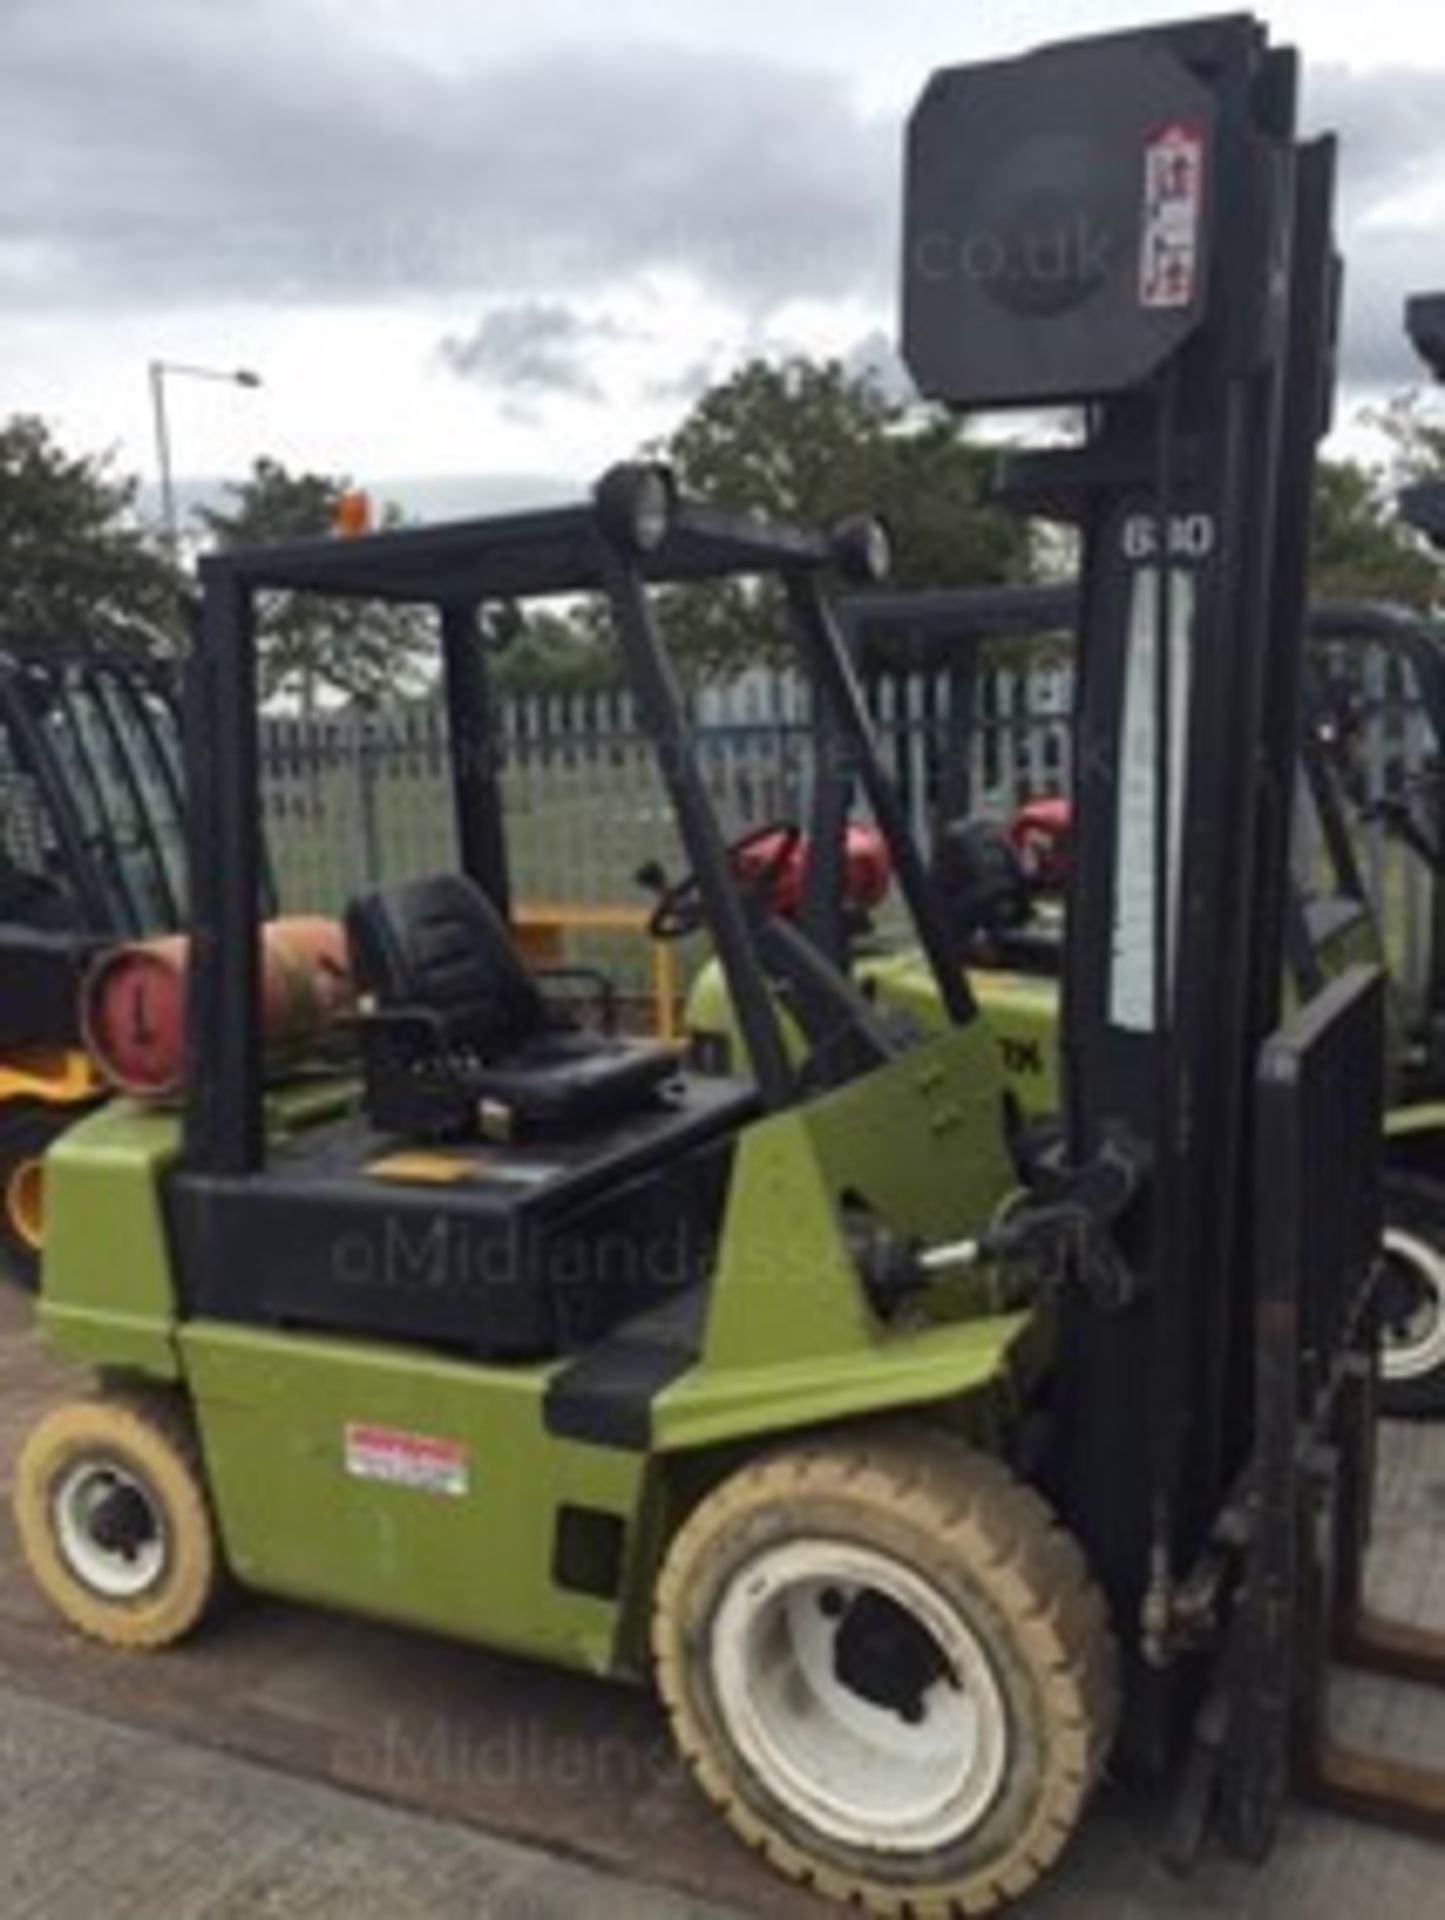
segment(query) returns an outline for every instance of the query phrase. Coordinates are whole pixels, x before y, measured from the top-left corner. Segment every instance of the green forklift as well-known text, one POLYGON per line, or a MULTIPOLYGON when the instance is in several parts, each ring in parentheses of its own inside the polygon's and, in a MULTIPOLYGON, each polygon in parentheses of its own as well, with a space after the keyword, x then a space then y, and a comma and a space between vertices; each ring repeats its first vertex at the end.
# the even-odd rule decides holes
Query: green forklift
MULTIPOLYGON (((1002 1275, 923 1285, 913 1249, 961 1244, 1016 1195, 992 1044, 971 1013, 922 864, 876 755, 820 583, 839 547, 678 498, 660 470, 619 468, 578 508, 205 560, 188 781, 195 861, 189 1083, 181 1113, 115 1100, 53 1149, 40 1324, 54 1350, 99 1372, 103 1390, 46 1416, 24 1447, 15 1490, 22 1542, 40 1585, 73 1625, 119 1647, 161 1646, 200 1624, 224 1568, 245 1587, 391 1619, 602 1673, 656 1675, 681 1747, 706 1790, 782 1868, 841 1894, 995 1901, 1044 1870, 1073 1826, 1113 1739, 1114 1638, 1079 1549, 1003 1454, 1047 1345, 1039 1315, 1002 1275), (510 896, 478 610, 493 600, 603 592, 694 870, 658 903, 657 922, 680 931, 704 918, 723 958, 757 1071, 748 1083, 689 1074, 672 1050, 601 1031, 586 980, 540 981, 521 968, 505 922, 510 896), (282 588, 435 607, 449 710, 461 869, 363 893, 347 912, 353 964, 367 996, 354 1065, 267 1079, 259 1018, 255 607, 260 594, 282 588), (850 744, 955 1029, 919 1047, 895 1043, 851 984, 738 891, 652 614, 656 586, 765 571, 782 577, 800 656, 850 744), (806 1009, 815 1065, 800 1077, 786 1060, 774 1010, 780 990, 806 1009)), ((875 565, 879 536, 866 525, 841 538, 844 564, 875 565)))
MULTIPOLYGON (((827 539, 684 498, 658 468, 615 468, 581 506, 205 560, 189 729, 190 1067, 179 1111, 116 1100, 52 1148, 40 1331, 100 1384, 36 1423, 16 1467, 15 1510, 30 1570, 65 1620, 117 1648, 159 1648, 200 1626, 222 1580, 657 1687, 680 1752, 717 1810, 778 1872, 883 1915, 986 1913, 1024 1895, 1059 1858, 1102 1772, 1175 1783, 1178 1850, 1217 1825, 1242 1850, 1268 1845, 1290 1780, 1343 1798, 1348 1785, 1327 1735, 1293 1745, 1337 1627, 1356 1625, 1378 1212, 1383 980, 1355 968, 1279 1025, 1309 472, 1328 364, 1330 148, 1295 141, 1293 57, 1240 17, 1078 43, 934 79, 911 129, 905 338, 924 388, 967 406, 1087 402, 1088 439, 1024 461, 1023 494, 1084 517, 1083 737, 1065 1019, 1066 1139, 1046 1162, 1019 1141, 940 899, 879 755, 824 583, 878 574, 881 542, 867 522, 827 539), (366 891, 347 910, 352 965, 365 994, 352 1063, 268 1073, 262 1041, 256 603, 274 588, 434 609, 450 724, 457 868, 366 891), (529 974, 515 951, 481 612, 492 602, 599 593, 691 867, 657 899, 657 931, 706 930, 723 966, 752 1069, 744 1081, 695 1073, 673 1051, 608 1033, 594 982, 529 974), (724 840, 654 613, 659 588, 738 575, 779 581, 796 656, 871 809, 947 1028, 901 1031, 801 927, 770 911, 767 876, 724 840), (1094 238, 1041 298, 1027 270, 1040 221, 1069 216, 1074 196, 1094 238), (1179 514, 1210 529, 1205 549, 1167 560, 1179 514), (801 1065, 785 1045, 783 1009, 808 1041, 801 1065), (1169 695, 1178 632, 1195 662, 1169 695)), ((1352 1801, 1389 1816, 1409 1787, 1379 1764, 1352 1801)))

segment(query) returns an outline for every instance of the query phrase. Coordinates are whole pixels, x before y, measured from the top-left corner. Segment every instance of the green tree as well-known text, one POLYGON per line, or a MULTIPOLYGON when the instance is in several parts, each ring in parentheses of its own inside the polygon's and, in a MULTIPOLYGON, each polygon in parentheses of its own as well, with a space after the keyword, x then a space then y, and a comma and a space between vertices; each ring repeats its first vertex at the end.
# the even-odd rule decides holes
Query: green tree
POLYGON ((175 647, 183 630, 181 603, 183 584, 158 541, 142 526, 136 509, 137 481, 116 472, 111 457, 67 454, 41 419, 18 414, 0 426, 0 630, 40 640, 107 640, 122 634, 145 639, 158 648, 175 647))
MULTIPOLYGON (((755 359, 705 396, 661 449, 685 489, 728 506, 758 510, 778 518, 823 527, 860 512, 879 514, 888 526, 893 550, 892 584, 902 587, 992 584, 1027 578, 1033 561, 1029 532, 1017 518, 986 502, 985 492, 997 455, 969 439, 965 422, 936 410, 907 409, 889 399, 871 377, 853 374, 837 361, 814 362, 798 358, 779 364, 755 359)), ((677 590, 661 598, 668 633, 680 659, 705 675, 780 656, 786 644, 783 614, 775 587, 729 581, 716 587, 677 590)))
POLYGON ((1394 480, 1402 484, 1420 481, 1445 481, 1445 410, 1437 393, 1414 389, 1394 399, 1375 419, 1390 443, 1394 480))
POLYGON ((545 606, 526 611, 515 606, 498 609, 484 629, 492 649, 491 671, 493 684, 502 693, 586 693, 614 686, 621 680, 621 662, 602 607, 591 602, 566 614, 545 606))
MULTIPOLYGON (((267 595, 260 623, 260 654, 264 696, 294 698, 307 713, 331 697, 372 704, 422 688, 435 646, 424 615, 378 602, 341 600, 288 591, 267 595)), ((200 508, 197 516, 214 546, 223 551, 276 542, 332 536, 339 504, 353 488, 345 477, 313 472, 294 473, 278 460, 261 457, 245 481, 228 486, 229 508, 200 508)), ((380 515, 384 527, 400 524, 400 510, 389 504, 380 515)))
POLYGON ((1428 611, 1439 594, 1439 569, 1397 515, 1393 486, 1382 471, 1346 459, 1321 461, 1317 470, 1312 543, 1311 588, 1316 599, 1389 599, 1428 611))
MULTIPOLYGON (((1437 389, 1426 394, 1418 389, 1397 399, 1378 420, 1391 444, 1394 483, 1401 486, 1425 483, 1445 489, 1445 403, 1437 389)), ((1432 549, 1434 568, 1433 607, 1438 614, 1445 605, 1445 572, 1441 571, 1440 555, 1432 549)))

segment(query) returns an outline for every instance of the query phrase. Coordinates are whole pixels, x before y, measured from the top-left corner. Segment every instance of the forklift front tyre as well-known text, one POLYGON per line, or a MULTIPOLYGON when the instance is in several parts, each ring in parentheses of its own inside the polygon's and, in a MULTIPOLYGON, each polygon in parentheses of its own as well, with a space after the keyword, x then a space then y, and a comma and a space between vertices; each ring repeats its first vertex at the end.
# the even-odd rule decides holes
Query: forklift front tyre
POLYGON ((1104 1604, 1076 1546, 1041 1500, 997 1462, 936 1431, 895 1427, 858 1437, 799 1444, 745 1466, 704 1498, 679 1531, 666 1557, 655 1597, 653 1641, 657 1679, 678 1746, 701 1786, 742 1839, 788 1876, 876 1915, 983 1914, 1023 1894, 1056 1860, 1077 1823, 1110 1747, 1116 1715, 1115 1649, 1104 1604))
POLYGON ((32 1430, 21 1451, 16 1470, 14 1508, 22 1549, 33 1578, 55 1609, 78 1631, 114 1647, 151 1650, 180 1640, 200 1622, 216 1593, 222 1563, 195 1437, 181 1410, 161 1395, 106 1393, 53 1408, 32 1430))
POLYGON ((1420 1417, 1445 1413, 1445 1186, 1424 1176, 1388 1173, 1384 1181, 1385 1225, 1383 1239, 1384 1269, 1381 1296, 1379 1406, 1386 1415, 1420 1417))

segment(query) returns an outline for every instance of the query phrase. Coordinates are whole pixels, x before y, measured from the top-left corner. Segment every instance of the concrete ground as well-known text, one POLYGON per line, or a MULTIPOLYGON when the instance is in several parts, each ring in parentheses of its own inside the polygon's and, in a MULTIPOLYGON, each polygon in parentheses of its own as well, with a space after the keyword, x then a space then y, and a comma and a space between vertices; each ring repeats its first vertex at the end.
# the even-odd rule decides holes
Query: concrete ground
POLYGON ((723 1911, 674 1893, 656 1892, 558 1856, 454 1824, 442 1824, 165 1736, 129 1728, 0 1687, 0 1910, 10 1920, 281 1920, 568 1920, 583 1913, 593 1920, 723 1920, 723 1911))
MULTIPOLYGON (((831 1911, 775 1880, 727 1836, 677 1767, 656 1709, 642 1694, 364 1623, 246 1599, 192 1644, 159 1657, 107 1654, 60 1629, 28 1584, 7 1517, 0 1518, 0 1914, 7 1920, 178 1920, 182 1916, 438 1916, 599 1914, 666 1920, 728 1912, 789 1920, 831 1911)), ((1143 1920, 1143 1916, 1228 1916, 1230 1920, 1419 1920, 1440 1908, 1445 1849, 1294 1808, 1272 1858, 1257 1870, 1211 1853, 1184 1882, 1159 1865, 1157 1828, 1138 1808, 1105 1799, 1048 1886, 1026 1908, 1041 1920, 1143 1920)), ((1386 1434, 1373 1596, 1379 1604, 1420 1623, 1445 1628, 1445 1428, 1405 1427, 1386 1434)), ((1336 1723, 1350 1738, 1445 1768, 1445 1696, 1351 1679, 1337 1689, 1336 1723)), ((67 1385, 36 1350, 22 1307, 0 1297, 0 1479, 36 1412, 67 1385)))

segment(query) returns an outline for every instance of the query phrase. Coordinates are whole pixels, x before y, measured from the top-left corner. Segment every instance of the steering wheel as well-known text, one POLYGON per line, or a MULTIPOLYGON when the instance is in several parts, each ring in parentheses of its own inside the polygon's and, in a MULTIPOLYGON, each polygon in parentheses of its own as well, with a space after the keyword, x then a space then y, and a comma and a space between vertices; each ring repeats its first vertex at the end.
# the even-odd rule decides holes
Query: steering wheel
MULTIPOLYGON (((803 830, 795 821, 777 820, 750 830, 729 844, 724 854, 734 879, 750 898, 766 898, 793 858, 803 838, 803 830), (773 839, 778 844, 756 870, 748 871, 745 864, 750 853, 773 839)), ((661 889, 648 924, 649 937, 660 942, 685 939, 703 928, 706 918, 698 876, 693 871, 661 889)))

